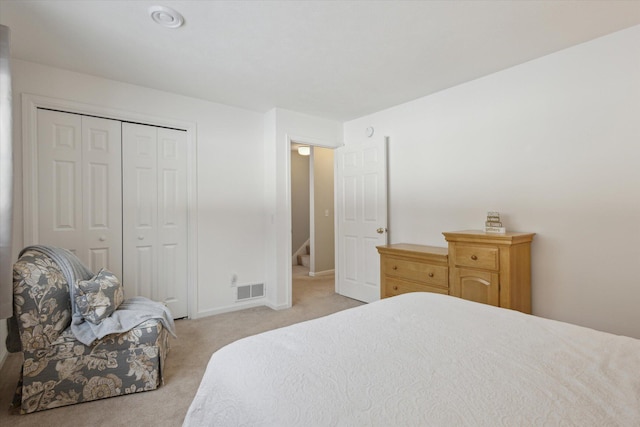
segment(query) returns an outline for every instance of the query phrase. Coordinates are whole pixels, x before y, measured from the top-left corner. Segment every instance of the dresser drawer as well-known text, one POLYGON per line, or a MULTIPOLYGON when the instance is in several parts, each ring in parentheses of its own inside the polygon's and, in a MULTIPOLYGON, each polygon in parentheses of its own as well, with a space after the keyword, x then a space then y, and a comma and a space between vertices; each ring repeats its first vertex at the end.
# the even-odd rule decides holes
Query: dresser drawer
POLYGON ((448 294, 448 289, 419 284, 414 282, 410 282, 399 279, 387 277, 385 281, 385 296, 393 296, 411 292, 430 292, 444 294, 448 294))
POLYGON ((393 276, 398 278, 407 279, 435 286, 448 287, 448 267, 423 263, 390 257, 383 257, 383 261, 384 275, 393 276))
POLYGON ((455 249, 455 257, 454 261, 456 266, 470 267, 474 268, 490 270, 499 270, 499 249, 496 247, 491 247, 468 245, 456 244, 455 249))

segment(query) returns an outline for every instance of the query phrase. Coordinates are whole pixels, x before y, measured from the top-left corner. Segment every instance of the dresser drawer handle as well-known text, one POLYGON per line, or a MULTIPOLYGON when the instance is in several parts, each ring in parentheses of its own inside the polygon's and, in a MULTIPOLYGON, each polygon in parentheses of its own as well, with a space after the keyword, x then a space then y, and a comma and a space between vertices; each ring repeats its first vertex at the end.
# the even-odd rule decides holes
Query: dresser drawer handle
POLYGON ((476 259, 477 261, 477 256, 476 255, 472 255, 471 258, 471 259, 475 261, 476 259))
POLYGON ((398 267, 394 265, 392 268, 393 270, 397 270, 398 268, 398 267))
POLYGON ((434 273, 431 272, 427 275, 430 277, 434 277, 434 273))
POLYGON ((393 286, 393 290, 398 290, 398 287, 397 286, 393 286))

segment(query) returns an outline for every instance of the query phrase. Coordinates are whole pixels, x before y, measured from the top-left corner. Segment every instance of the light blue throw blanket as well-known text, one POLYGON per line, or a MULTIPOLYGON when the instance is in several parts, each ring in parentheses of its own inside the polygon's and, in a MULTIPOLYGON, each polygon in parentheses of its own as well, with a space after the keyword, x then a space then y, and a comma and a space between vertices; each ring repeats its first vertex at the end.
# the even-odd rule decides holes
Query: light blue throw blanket
POLYGON ((141 297, 134 297, 126 300, 108 317, 104 319, 98 324, 87 322, 78 311, 76 307, 74 291, 76 280, 89 280, 94 276, 73 253, 65 249, 46 245, 34 245, 21 250, 20 256, 27 250, 37 251, 51 258, 60 268, 69 286, 72 314, 71 329, 77 340, 88 346, 97 340, 111 334, 123 333, 128 331, 149 319, 158 319, 171 334, 176 338, 175 327, 172 316, 169 310, 164 304, 141 297))

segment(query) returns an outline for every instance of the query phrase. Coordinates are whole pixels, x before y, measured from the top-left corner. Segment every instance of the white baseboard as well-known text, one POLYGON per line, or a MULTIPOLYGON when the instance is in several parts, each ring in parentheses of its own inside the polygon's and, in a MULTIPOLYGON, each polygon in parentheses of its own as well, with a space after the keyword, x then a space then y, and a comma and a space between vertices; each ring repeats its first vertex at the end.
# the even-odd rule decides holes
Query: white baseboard
POLYGON ((319 276, 330 275, 335 273, 335 269, 330 269, 332 270, 328 270, 317 272, 309 272, 309 276, 316 277, 314 276, 319 276))
POLYGON ((192 319, 197 319, 230 312, 261 306, 269 306, 266 303, 265 298, 260 298, 245 302, 240 302, 236 304, 231 305, 214 309, 198 311, 192 319))
POLYGON ((267 302, 266 306, 274 310, 282 310, 291 308, 292 306, 291 304, 287 304, 275 305, 268 303, 267 302))

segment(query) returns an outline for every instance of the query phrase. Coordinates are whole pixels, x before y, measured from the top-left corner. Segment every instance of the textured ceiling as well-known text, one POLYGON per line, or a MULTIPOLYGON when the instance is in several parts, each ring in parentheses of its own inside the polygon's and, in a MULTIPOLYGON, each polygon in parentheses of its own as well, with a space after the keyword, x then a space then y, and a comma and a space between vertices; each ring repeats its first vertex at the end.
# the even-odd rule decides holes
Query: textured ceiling
POLYGON ((533 59, 640 23, 640 1, 278 1, 57 1, 0 0, 0 22, 12 29, 12 55, 16 58, 257 111, 265 111, 277 107, 339 120, 348 120, 436 92, 533 59), (148 16, 148 7, 157 4, 171 7, 182 13, 186 25, 174 30, 158 26, 148 16))

